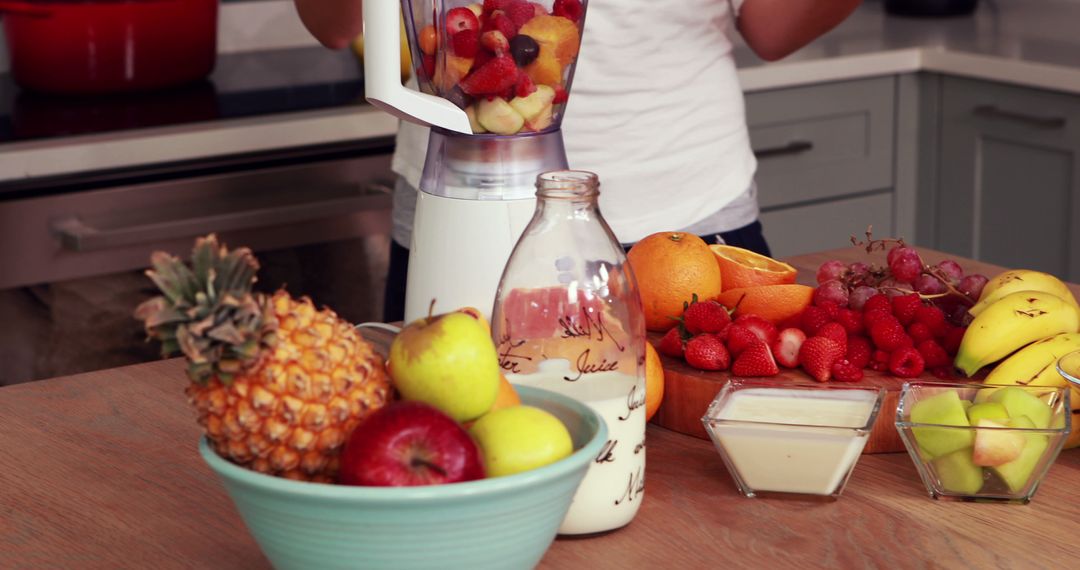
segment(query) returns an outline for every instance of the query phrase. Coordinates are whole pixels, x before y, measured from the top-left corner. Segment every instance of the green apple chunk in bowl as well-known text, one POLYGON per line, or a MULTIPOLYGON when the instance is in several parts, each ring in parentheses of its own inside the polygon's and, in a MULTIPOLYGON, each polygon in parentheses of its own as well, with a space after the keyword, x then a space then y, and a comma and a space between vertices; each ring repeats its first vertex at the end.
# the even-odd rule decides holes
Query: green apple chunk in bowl
POLYGON ((931 497, 939 499, 1024 503, 1030 502, 1047 471, 1057 457, 1071 428, 1069 389, 1064 387, 1002 386, 979 384, 935 382, 910 382, 903 385, 897 410, 896 427, 931 497))

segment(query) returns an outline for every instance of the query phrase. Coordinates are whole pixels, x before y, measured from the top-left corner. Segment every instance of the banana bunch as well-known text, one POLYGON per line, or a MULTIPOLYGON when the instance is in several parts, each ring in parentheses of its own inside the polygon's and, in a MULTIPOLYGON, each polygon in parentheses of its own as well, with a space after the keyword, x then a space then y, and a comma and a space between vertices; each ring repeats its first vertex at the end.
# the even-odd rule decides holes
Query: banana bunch
MULTIPOLYGON (((1033 343, 1018 351, 997 365, 984 381, 984 384, 1036 386, 1069 386, 1068 382, 1058 373, 1056 363, 1064 355, 1080 349, 1080 333, 1061 333, 1033 343)), ((1080 390, 1073 385, 1070 398, 1071 407, 1074 418, 1071 434, 1064 445, 1068 448, 1080 446, 1080 390)))
POLYGON ((1073 306, 1079 308, 1077 301, 1066 284, 1056 277, 1050 274, 1031 270, 1010 270, 999 274, 985 284, 978 302, 967 311, 973 317, 977 317, 981 312, 994 303, 1009 294, 1021 291, 1039 291, 1052 294, 1064 300, 1073 306))

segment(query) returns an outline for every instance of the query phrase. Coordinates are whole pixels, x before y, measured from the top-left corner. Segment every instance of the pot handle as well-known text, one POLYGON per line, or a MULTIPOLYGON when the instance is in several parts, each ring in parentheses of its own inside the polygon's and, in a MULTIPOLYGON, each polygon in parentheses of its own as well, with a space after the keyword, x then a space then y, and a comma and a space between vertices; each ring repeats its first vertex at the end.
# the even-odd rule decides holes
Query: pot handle
POLYGON ((22 1, 0 1, 0 15, 11 14, 28 16, 33 17, 50 17, 53 13, 53 11, 42 6, 22 1))

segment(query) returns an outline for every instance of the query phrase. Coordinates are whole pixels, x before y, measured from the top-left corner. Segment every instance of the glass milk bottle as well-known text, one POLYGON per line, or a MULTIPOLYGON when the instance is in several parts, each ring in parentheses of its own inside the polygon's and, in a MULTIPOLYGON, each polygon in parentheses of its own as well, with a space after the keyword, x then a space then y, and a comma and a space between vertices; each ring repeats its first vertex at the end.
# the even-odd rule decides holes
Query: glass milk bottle
POLYGON ((536 212, 512 251, 499 284, 492 317, 492 332, 504 373, 512 383, 554 390, 589 404, 607 422, 610 439, 592 463, 559 530, 560 534, 587 534, 617 529, 632 521, 644 497, 645 440, 645 394, 644 389, 645 325, 638 289, 623 250, 598 210, 598 176, 587 171, 551 171, 538 176, 536 212))

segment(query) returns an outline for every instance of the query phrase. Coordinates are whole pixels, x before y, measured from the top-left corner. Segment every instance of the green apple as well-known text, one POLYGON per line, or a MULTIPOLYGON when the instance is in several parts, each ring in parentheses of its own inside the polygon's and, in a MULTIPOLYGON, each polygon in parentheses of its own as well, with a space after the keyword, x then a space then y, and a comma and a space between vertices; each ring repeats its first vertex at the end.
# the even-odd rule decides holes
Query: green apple
POLYGON ((1008 420, 1010 416, 1007 410, 1002 404, 995 402, 986 402, 975 404, 966 410, 969 422, 973 426, 977 425, 979 421, 983 419, 996 420, 1008 420))
POLYGON ((477 104, 476 117, 479 124, 490 132, 501 135, 509 135, 517 133, 524 124, 524 117, 506 101, 499 96, 489 100, 481 98, 477 104))
POLYGON ((971 449, 963 448, 934 459, 930 464, 944 491, 952 493, 971 495, 978 493, 984 482, 984 474, 982 468, 973 462, 971 449))
POLYGON ((976 404, 982 403, 990 401, 990 397, 996 392, 998 391, 998 388, 990 388, 980 387, 976 392, 974 397, 972 401, 976 404))
POLYGON ((574 451, 570 434, 563 422, 547 411, 531 406, 519 405, 494 410, 482 417, 468 430, 480 448, 487 475, 491 477, 510 475, 544 466, 569 456, 574 451))
MULTIPOLYGON (((1020 434, 1026 439, 1026 443, 1022 451, 1015 460, 991 468, 1006 484, 1011 492, 1015 493, 1019 492, 1028 484, 1032 474, 1039 464, 1049 444, 1049 436, 1041 433, 1020 434)), ((1014 418, 1009 421, 1009 427, 1031 429, 1036 428, 1036 424, 1029 418, 1024 416, 1014 418)))
POLYGON ((1020 432, 1009 430, 1008 425, 988 419, 982 419, 977 422, 976 427, 981 428, 989 428, 976 430, 973 451, 972 460, 975 465, 990 467, 997 466, 1013 461, 1020 456, 1027 443, 1026 435, 1020 432))
POLYGON ((394 386, 404 400, 421 401, 437 408, 459 422, 472 420, 488 412, 494 403, 499 389, 501 371, 496 350, 485 323, 463 312, 453 312, 437 316, 418 319, 405 327, 394 339, 389 350, 389 370, 394 386))
MULTIPOLYGON (((947 390, 933 396, 915 402, 908 417, 912 423, 970 427, 967 415, 956 390, 947 390)), ((943 456, 959 449, 972 447, 974 437, 973 430, 943 427, 913 427, 912 432, 919 445, 933 457, 943 456)))
POLYGON ((1006 409, 1011 418, 1023 416, 1028 416, 1038 428, 1047 428, 1050 424, 1053 414, 1052 408, 1045 402, 1023 388, 1016 386, 1011 386, 1000 389, 990 396, 990 401, 1002 404, 1006 409))

